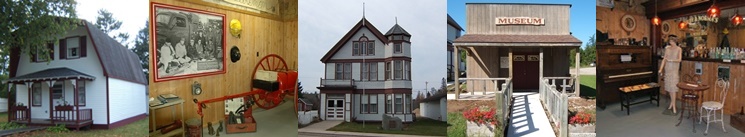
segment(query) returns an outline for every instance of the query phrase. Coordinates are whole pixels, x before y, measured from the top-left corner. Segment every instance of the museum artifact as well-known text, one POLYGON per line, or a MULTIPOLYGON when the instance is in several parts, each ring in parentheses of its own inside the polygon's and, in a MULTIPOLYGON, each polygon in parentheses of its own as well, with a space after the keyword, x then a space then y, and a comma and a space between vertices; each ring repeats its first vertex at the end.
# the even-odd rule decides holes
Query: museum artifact
MULTIPOLYGON (((203 120, 203 116, 202 110, 207 108, 206 104, 225 100, 227 113, 225 117, 227 122, 226 127, 227 133, 256 132, 256 123, 252 113, 252 107, 255 105, 260 108, 268 110, 276 107, 283 102, 285 96, 289 95, 297 97, 297 85, 298 75, 297 71, 289 70, 287 65, 281 57, 275 54, 270 54, 261 59, 254 68, 252 82, 254 82, 251 91, 203 100, 192 99, 197 105, 197 112, 203 120), (234 110, 230 109, 236 107, 232 102, 243 102, 234 110)), ((295 104, 297 104, 297 99, 295 99, 295 104)))

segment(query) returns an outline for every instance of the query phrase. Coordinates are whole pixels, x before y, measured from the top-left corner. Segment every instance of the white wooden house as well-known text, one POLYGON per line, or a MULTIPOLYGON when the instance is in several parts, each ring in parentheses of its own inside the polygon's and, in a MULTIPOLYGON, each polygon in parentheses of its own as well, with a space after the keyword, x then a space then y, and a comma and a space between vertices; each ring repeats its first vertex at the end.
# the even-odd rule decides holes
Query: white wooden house
POLYGON ((454 81, 455 74, 460 74, 464 72, 465 72, 466 68, 465 62, 464 60, 460 60, 459 63, 460 68, 457 70, 461 71, 458 73, 454 73, 455 69, 452 67, 455 67, 454 63, 454 59, 461 59, 459 57, 455 57, 455 52, 453 44, 455 39, 459 38, 461 36, 461 32, 464 30, 448 13, 447 18, 447 81, 449 82, 454 81))
POLYGON ((10 70, 10 78, 4 82, 14 86, 15 96, 11 96, 10 112, 7 118, 11 121, 30 125, 47 126, 58 124, 64 124, 69 128, 79 128, 87 126, 94 128, 109 129, 128 124, 146 117, 146 89, 148 84, 136 54, 104 33, 89 22, 82 20, 77 27, 69 31, 58 39, 58 43, 51 43, 46 46, 54 51, 47 55, 22 53, 18 48, 11 50, 9 70, 10 70), (43 56, 50 56, 49 61, 43 56))
POLYGON ((321 78, 320 89, 321 102, 320 117, 325 120, 364 121, 382 121, 383 114, 399 118, 405 122, 412 122, 415 117, 412 113, 411 80, 411 35, 398 24, 394 24, 385 35, 383 34, 364 17, 339 40, 325 55, 320 61, 325 64, 325 78, 321 78))

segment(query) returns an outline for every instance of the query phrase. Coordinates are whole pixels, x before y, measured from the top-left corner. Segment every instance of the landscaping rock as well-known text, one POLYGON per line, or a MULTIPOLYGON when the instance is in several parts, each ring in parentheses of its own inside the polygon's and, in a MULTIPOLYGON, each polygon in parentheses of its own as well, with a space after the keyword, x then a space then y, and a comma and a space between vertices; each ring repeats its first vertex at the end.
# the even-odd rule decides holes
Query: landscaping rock
POLYGON ((402 130, 403 128, 403 124, 401 119, 397 117, 393 117, 386 115, 382 115, 383 118, 382 123, 382 128, 385 130, 402 130))
POLYGON ((476 122, 466 121, 467 127, 466 133, 468 136, 487 137, 494 137, 495 133, 494 134, 495 127, 494 125, 488 124, 477 124, 476 122))

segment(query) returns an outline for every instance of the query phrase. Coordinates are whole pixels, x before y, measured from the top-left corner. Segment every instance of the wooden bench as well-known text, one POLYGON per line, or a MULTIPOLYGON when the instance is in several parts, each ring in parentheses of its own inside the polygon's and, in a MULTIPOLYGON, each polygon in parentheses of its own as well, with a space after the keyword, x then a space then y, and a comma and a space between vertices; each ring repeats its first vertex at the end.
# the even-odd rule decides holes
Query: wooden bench
POLYGON ((659 86, 657 83, 651 82, 652 83, 641 84, 622 87, 619 88, 621 101, 621 110, 623 111, 625 107, 628 115, 630 115, 630 106, 646 102, 653 103, 653 101, 656 101, 658 108, 659 106, 659 86), (636 97, 631 97, 629 96, 634 96, 637 94, 645 94, 645 93, 649 95, 650 99, 636 102, 630 102, 636 97))

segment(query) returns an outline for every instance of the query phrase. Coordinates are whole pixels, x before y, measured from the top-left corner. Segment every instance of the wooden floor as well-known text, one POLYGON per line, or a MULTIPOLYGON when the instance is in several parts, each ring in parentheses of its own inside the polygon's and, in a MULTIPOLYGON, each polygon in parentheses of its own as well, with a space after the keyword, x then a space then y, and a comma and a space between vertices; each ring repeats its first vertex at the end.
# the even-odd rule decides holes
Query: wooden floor
POLYGON ((21 121, 15 120, 12 122, 34 126, 54 126, 57 124, 64 124, 66 127, 71 128, 78 128, 90 125, 92 125, 92 120, 86 120, 76 124, 73 120, 73 122, 63 121, 54 121, 54 124, 51 123, 53 122, 49 119, 31 119, 31 120, 30 124, 29 122, 25 120, 21 121))

